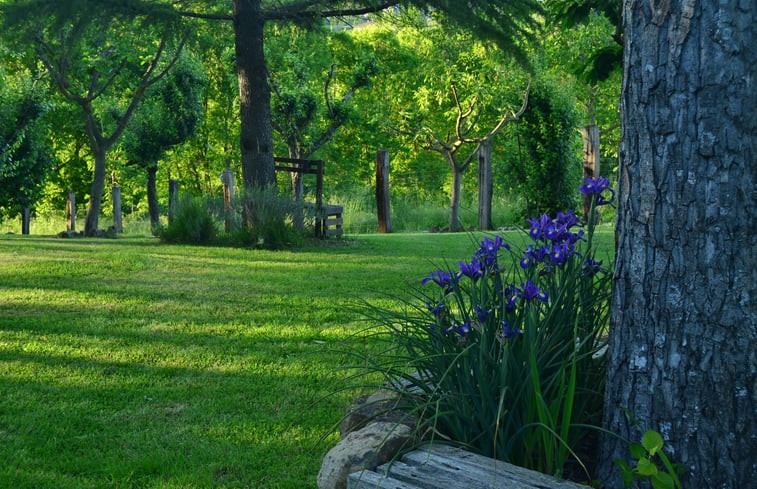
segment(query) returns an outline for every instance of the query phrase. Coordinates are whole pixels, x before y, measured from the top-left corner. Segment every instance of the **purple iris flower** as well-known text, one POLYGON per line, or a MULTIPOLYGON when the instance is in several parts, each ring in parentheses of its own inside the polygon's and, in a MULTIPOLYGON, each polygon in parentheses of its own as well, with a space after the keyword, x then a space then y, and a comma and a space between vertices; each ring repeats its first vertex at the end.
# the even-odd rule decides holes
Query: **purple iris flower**
POLYGON ((570 256, 574 255, 574 249, 565 242, 557 243, 553 245, 550 255, 550 260, 552 264, 560 266, 565 264, 570 256))
POLYGON ((457 324, 451 328, 456 333, 461 336, 465 336, 472 330, 468 321, 467 321, 462 324, 457 324))
POLYGON ((556 218, 556 222, 568 229, 575 226, 579 224, 579 219, 572 210, 565 213, 558 211, 556 218))
POLYGON ((424 278, 421 282, 422 285, 426 285, 428 282, 432 281, 438 285, 442 288, 447 292, 451 291, 453 283, 453 279, 452 275, 448 272, 443 271, 441 269, 431 272, 429 277, 424 278))
POLYGON ((516 327, 514 328, 511 327, 508 321, 504 320, 502 322, 503 334, 504 338, 509 339, 513 338, 517 336, 521 333, 520 329, 516 327))
POLYGON ((474 257, 470 264, 468 264, 462 261, 459 262, 460 273, 459 276, 468 276, 474 283, 483 276, 482 264, 478 259, 474 257))
POLYGON ((598 262, 591 259, 587 259, 585 263, 583 264, 582 269, 582 276, 587 277, 592 277, 599 273, 606 273, 602 266, 602 261, 598 262))
POLYGON ((609 180, 603 177, 599 177, 595 179, 591 178, 586 178, 583 185, 580 187, 579 191, 585 195, 596 195, 596 205, 604 205, 612 203, 615 198, 615 192, 610 186, 609 180), (610 199, 605 199, 602 195, 605 190, 609 190, 611 194, 610 199))
POLYGON ((481 323, 485 322, 488 318, 490 314, 490 312, 489 311, 484 309, 479 306, 475 306, 474 310, 477 316, 479 323, 481 323))
POLYGON ((532 225, 529 231, 529 235, 535 240, 538 240, 544 237, 544 233, 547 226, 551 225, 552 219, 544 213, 538 218, 532 218, 527 221, 532 225))
POLYGON ((526 302, 530 302, 534 299, 538 299, 546 303, 548 300, 548 294, 540 290, 539 287, 530 280, 527 280, 527 282, 521 285, 521 290, 518 291, 518 295, 526 301, 526 302))
POLYGON ((510 246, 504 242, 501 236, 496 236, 494 240, 486 237, 482 240, 480 248, 473 257, 481 263, 483 269, 496 269, 498 253, 500 249, 510 250, 510 246))
POLYGON ((437 317, 441 316, 445 309, 446 305, 442 302, 433 305, 429 302, 427 302, 426 305, 427 309, 436 317, 437 317))

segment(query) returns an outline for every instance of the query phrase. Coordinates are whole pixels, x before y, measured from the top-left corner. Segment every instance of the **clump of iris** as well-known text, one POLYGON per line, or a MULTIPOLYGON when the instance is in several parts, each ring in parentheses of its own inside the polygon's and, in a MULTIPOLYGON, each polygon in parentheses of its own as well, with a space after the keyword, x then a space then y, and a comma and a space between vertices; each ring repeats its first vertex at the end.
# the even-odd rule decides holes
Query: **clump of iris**
POLYGON ((527 219, 530 225, 529 236, 535 241, 535 245, 529 245, 526 249, 523 257, 520 261, 520 265, 524 270, 539 263, 544 263, 556 266, 563 266, 570 257, 577 253, 575 249, 575 243, 582 239, 585 232, 581 229, 574 233, 573 228, 580 226, 579 220, 572 210, 565 213, 559 211, 555 218, 544 214, 537 218, 527 219))

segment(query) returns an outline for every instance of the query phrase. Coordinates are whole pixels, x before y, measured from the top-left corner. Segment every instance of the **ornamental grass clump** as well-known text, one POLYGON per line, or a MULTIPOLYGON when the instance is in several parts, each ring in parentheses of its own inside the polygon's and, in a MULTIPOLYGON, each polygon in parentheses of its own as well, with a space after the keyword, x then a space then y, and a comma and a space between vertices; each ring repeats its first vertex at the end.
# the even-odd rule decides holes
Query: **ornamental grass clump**
POLYGON ((369 314, 378 325, 388 347, 370 362, 372 370, 382 372, 389 384, 396 387, 412 414, 420 418, 425 437, 455 443, 477 452, 561 477, 569 459, 579 461, 580 445, 600 422, 605 365, 603 337, 608 325, 610 274, 601 261, 597 261, 592 246, 596 203, 610 203, 602 197, 607 188, 600 179, 587 181, 581 191, 595 196, 588 221, 584 226, 572 211, 530 219, 530 245, 518 252, 499 236, 485 237, 470 260, 430 272, 401 313, 372 308, 369 314))

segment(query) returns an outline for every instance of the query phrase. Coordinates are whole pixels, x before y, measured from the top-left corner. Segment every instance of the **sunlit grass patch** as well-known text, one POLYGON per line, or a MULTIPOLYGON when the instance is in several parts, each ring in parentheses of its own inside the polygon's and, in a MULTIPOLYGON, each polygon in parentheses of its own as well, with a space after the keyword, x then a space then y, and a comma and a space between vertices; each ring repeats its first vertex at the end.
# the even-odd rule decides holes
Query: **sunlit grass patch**
POLYGON ((366 326, 354 306, 363 300, 394 308, 398 297, 444 260, 454 263, 468 256, 477 238, 464 234, 423 234, 371 235, 290 251, 271 252, 263 250, 165 245, 152 238, 123 237, 109 240, 6 236, 0 238, 0 487, 29 488, 136 487, 166 488, 211 487, 312 488, 324 453, 337 441, 332 430, 356 392, 343 389, 349 372, 340 368, 355 361, 341 352, 347 347, 371 348, 370 341, 354 334, 366 326))

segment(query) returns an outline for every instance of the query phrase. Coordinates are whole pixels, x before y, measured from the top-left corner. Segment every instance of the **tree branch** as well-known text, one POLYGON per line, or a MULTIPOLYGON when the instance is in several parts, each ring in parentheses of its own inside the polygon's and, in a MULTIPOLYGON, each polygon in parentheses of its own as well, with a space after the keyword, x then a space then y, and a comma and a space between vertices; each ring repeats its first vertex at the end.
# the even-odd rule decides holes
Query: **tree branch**
POLYGON ((166 45, 166 38, 162 39, 157 51, 148 64, 148 66, 141 78, 138 86, 125 112, 120 118, 117 126, 113 133, 105 140, 105 144, 111 145, 118 139, 125 129, 133 113, 144 96, 145 91, 152 85, 164 77, 178 59, 186 42, 187 36, 185 35, 180 42, 172 58, 166 66, 155 76, 150 78, 156 69, 166 45))
POLYGON ((263 14, 264 20, 291 20, 315 18, 354 16, 378 12, 399 4, 401 0, 389 0, 377 5, 348 9, 349 8, 321 11, 308 10, 319 3, 321 3, 317 0, 306 1, 275 9, 270 9, 263 14))

